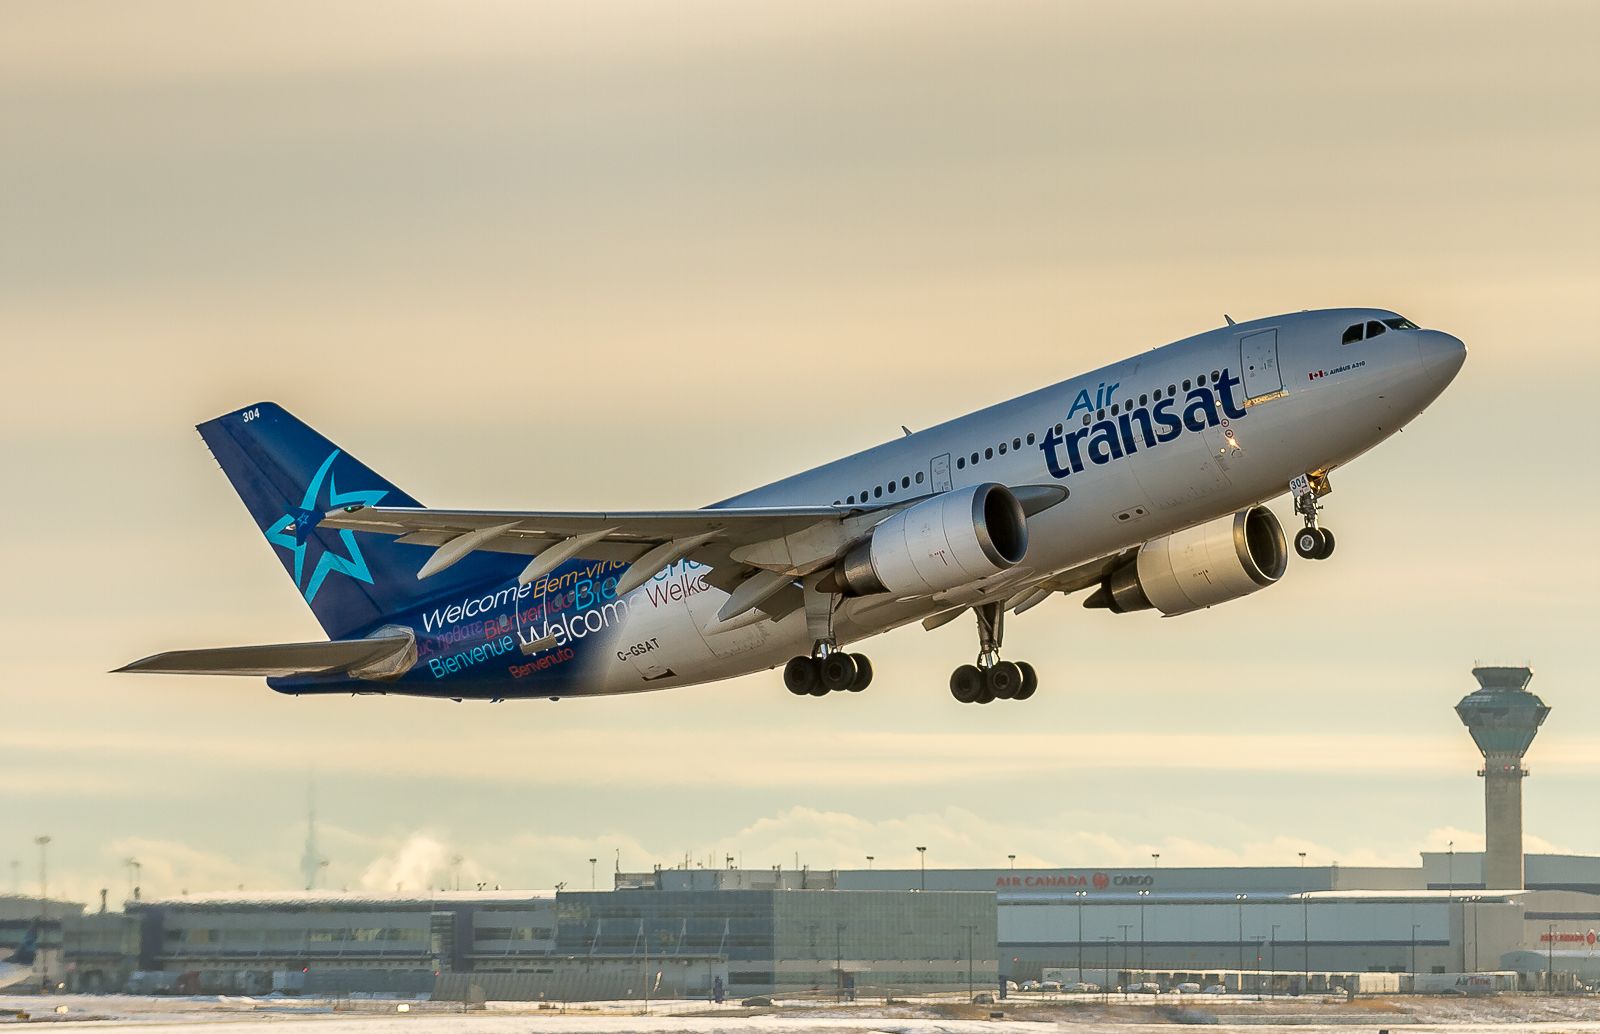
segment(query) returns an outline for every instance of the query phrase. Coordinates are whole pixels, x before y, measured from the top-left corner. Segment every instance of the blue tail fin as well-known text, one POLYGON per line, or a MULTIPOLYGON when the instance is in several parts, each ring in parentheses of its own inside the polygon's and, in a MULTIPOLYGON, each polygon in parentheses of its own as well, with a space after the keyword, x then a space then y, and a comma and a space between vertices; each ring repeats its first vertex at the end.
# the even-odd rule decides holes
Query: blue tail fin
POLYGON ((421 506, 414 499, 274 403, 261 402, 199 425, 197 429, 330 639, 363 634, 383 624, 385 619, 434 598, 455 594, 465 587, 514 578, 520 564, 516 557, 474 554, 438 576, 419 583, 415 575, 431 551, 387 538, 316 527, 325 512, 343 505, 421 506))
POLYGON ((30 966, 34 963, 37 952, 37 944, 39 936, 39 925, 36 921, 26 932, 20 944, 5 961, 18 966, 30 966))

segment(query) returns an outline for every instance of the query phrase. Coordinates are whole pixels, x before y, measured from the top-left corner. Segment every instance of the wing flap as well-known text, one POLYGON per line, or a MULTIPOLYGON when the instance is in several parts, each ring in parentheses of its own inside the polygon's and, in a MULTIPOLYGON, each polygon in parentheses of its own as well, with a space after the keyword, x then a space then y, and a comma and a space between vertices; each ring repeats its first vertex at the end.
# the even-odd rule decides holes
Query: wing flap
POLYGON ((258 676, 263 677, 343 673, 358 677, 380 679, 400 675, 415 662, 415 640, 409 633, 404 635, 387 635, 358 640, 262 645, 171 651, 144 658, 119 668, 116 672, 258 676))

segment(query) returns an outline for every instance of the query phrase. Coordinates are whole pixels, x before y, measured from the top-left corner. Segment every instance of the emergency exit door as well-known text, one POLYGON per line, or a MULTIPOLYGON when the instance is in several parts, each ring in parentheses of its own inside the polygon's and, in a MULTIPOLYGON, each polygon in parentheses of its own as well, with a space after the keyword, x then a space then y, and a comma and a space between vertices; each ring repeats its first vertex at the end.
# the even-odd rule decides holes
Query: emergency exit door
POLYGON ((1240 339, 1240 357, 1243 382, 1247 398, 1255 398, 1281 391, 1283 387, 1278 362, 1277 330, 1273 329, 1247 335, 1240 339))
POLYGON ((952 486, 951 475, 951 459, 950 454, 942 454, 933 458, 931 463, 930 476, 932 491, 938 493, 950 491, 952 486))

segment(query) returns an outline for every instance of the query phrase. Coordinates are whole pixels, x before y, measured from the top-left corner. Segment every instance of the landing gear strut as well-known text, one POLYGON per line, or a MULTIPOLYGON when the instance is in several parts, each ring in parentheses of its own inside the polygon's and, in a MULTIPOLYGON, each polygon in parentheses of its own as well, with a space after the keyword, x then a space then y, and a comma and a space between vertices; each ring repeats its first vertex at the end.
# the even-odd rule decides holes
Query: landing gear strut
POLYGON ((957 701, 964 703, 989 703, 995 700, 1009 699, 1024 700, 1030 698, 1037 689, 1038 681, 1035 670, 1027 662, 1011 662, 1000 659, 1004 628, 1004 611, 1002 603, 990 603, 973 608, 977 618, 980 647, 977 663, 959 666, 952 674, 950 681, 951 693, 957 701))
POLYGON ((839 651, 833 630, 833 616, 838 600, 837 594, 821 592, 809 578, 804 587, 807 628, 814 640, 812 655, 793 657, 784 668, 784 682, 790 692, 798 696, 825 696, 831 692, 861 692, 872 682, 873 668, 867 656, 839 651))
POLYGON ((1302 474, 1293 479, 1289 484, 1295 511, 1304 518, 1304 528, 1294 536, 1294 547, 1298 555, 1305 559, 1324 560, 1331 556, 1335 547, 1335 538, 1330 530, 1320 527, 1318 522, 1319 498, 1332 490, 1326 474, 1302 474))

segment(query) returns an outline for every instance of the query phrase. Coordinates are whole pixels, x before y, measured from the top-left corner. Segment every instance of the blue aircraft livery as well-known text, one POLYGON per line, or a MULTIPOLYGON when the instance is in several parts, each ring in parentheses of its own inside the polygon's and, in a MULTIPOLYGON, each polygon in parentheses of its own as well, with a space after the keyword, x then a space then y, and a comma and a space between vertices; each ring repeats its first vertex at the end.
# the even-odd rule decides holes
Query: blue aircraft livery
MULTIPOLYGON (((949 692, 961 704, 1029 698, 1040 684, 1032 665, 1004 657, 1003 618, 1080 591, 1085 607, 1176 616, 1240 599, 1279 582, 1293 553, 1310 562, 1330 559, 1335 538, 1319 521, 1331 474, 1393 436, 1443 392, 1465 361, 1462 341, 1381 308, 1344 308, 1286 314, 1222 326, 981 409, 699 508, 618 512, 431 509, 273 402, 260 402, 204 422, 197 428, 326 640, 161 652, 120 671, 258 676, 283 694, 405 694, 457 700, 615 695, 700 684, 782 667, 784 687, 799 697, 863 691, 874 667, 853 645, 900 627, 976 618, 977 660, 954 668, 949 692), (1286 497, 1294 531, 1288 535, 1269 505, 1286 497)), ((772 414, 802 432, 819 417, 813 404, 772 414)))

